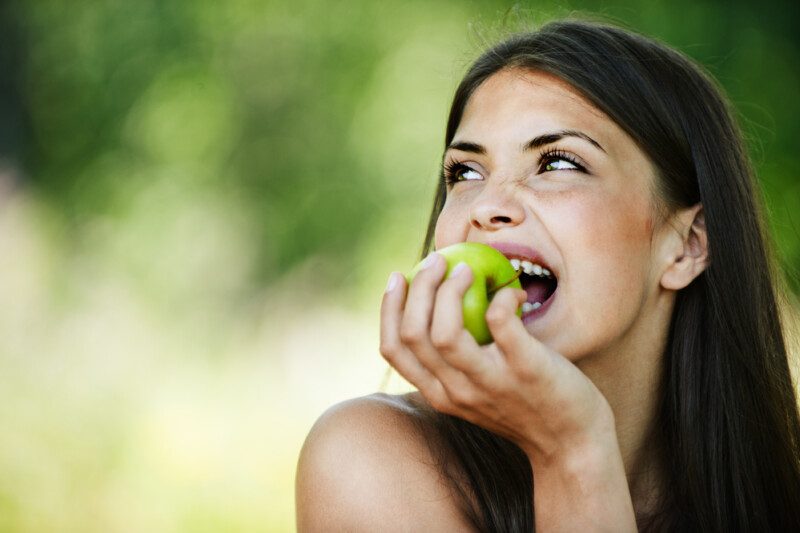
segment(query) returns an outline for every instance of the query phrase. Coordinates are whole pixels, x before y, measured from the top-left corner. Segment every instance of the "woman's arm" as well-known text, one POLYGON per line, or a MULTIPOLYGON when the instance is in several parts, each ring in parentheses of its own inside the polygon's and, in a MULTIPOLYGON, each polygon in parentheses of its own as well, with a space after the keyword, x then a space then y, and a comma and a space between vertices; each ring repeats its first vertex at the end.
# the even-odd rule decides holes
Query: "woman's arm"
POLYGON ((441 478, 438 467, 425 439, 414 424, 408 408, 390 396, 378 394, 341 403, 328 410, 316 423, 306 440, 299 459, 296 483, 297 528, 299 532, 364 531, 410 532, 415 531, 472 531, 451 493, 449 487, 441 478))

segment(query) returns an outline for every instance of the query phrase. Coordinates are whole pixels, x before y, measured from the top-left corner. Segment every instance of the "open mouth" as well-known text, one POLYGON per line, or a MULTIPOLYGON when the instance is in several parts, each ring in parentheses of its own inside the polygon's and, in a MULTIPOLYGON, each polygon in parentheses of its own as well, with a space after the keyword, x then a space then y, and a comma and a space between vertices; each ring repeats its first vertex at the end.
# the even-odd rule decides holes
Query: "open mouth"
POLYGON ((544 265, 524 259, 510 257, 510 262, 516 271, 520 273, 520 281, 528 296, 526 301, 522 306, 523 317, 541 314, 554 298, 558 283, 556 276, 544 265))

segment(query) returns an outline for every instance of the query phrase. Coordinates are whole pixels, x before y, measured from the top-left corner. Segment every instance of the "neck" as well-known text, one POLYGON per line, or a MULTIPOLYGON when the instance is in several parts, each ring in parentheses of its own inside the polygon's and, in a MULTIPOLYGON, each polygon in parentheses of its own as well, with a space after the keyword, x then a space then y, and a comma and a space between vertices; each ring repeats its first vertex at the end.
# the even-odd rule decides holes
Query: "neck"
POLYGON ((616 431, 634 508, 638 515, 645 515, 653 511, 658 501, 663 474, 660 464, 660 455, 657 442, 654 438, 654 424, 659 407, 661 384, 663 373, 663 355, 666 348, 670 321, 674 300, 672 293, 663 293, 656 298, 650 309, 644 309, 641 317, 624 336, 625 341, 615 345, 613 349, 580 361, 576 364, 594 383, 609 402, 615 417, 616 431))

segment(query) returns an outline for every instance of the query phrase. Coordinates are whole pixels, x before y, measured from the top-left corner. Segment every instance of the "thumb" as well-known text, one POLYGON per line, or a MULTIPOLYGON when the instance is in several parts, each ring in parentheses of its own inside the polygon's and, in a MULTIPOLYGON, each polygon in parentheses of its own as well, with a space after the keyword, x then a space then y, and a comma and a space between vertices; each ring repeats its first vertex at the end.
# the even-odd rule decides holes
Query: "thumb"
POLYGON ((518 289, 504 288, 495 295, 486 314, 486 320, 495 343, 511 365, 525 363, 530 364, 531 358, 540 359, 543 363, 548 357, 548 349, 537 339, 527 331, 523 322, 516 314, 517 309, 527 300, 527 294, 524 290, 518 289))
POLYGON ((486 321, 495 342, 499 344, 498 339, 511 334, 517 329, 513 326, 522 326, 522 322, 517 315, 517 311, 527 298, 527 294, 523 289, 507 288, 503 288, 496 293, 492 299, 485 315, 486 321))

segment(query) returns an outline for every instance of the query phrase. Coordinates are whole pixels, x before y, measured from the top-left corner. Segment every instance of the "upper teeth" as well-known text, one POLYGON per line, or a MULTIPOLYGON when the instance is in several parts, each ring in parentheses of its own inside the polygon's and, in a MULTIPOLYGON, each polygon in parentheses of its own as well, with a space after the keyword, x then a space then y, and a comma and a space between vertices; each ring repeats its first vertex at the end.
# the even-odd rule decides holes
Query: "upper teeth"
POLYGON ((536 264, 526 260, 510 259, 510 262, 513 268, 518 271, 522 269, 525 274, 548 278, 552 277, 551 272, 547 269, 538 264, 536 264))

